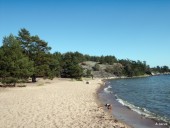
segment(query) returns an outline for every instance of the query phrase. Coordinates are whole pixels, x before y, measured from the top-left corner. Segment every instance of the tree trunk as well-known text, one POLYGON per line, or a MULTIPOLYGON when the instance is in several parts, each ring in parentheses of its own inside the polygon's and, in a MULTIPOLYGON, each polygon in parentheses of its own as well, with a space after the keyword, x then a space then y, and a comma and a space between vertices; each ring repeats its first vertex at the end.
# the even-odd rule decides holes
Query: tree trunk
POLYGON ((36 82, 36 77, 34 73, 32 76, 32 82, 36 82))

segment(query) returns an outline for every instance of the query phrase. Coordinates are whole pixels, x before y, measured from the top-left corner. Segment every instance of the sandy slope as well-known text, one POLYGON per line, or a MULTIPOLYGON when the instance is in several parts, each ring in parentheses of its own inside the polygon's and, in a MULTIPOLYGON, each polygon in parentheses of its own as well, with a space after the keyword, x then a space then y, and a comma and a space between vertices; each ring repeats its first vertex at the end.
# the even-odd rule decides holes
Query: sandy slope
POLYGON ((115 120, 105 113, 98 105, 95 97, 96 91, 100 86, 101 80, 97 79, 98 80, 91 80, 89 85, 84 82, 86 81, 73 81, 66 79, 55 79, 51 81, 49 80, 44 80, 40 79, 37 84, 28 84, 27 87, 5 88, 0 88, 0 128, 102 128, 100 127, 107 128, 112 128, 113 126, 120 127, 124 127, 124 125, 119 123, 114 123, 115 120))

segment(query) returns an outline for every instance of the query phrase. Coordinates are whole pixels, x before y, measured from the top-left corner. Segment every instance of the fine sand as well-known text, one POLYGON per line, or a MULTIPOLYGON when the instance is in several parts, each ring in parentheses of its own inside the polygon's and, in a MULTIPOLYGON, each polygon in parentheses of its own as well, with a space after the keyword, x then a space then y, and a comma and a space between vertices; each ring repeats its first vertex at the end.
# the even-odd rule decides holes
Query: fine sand
POLYGON ((125 128, 129 127, 116 120, 103 109, 105 109, 103 104, 99 103, 96 99, 97 90, 100 88, 102 81, 99 79, 89 80, 89 84, 86 84, 86 80, 82 81, 75 81, 68 79, 61 79, 47 80, 39 79, 37 83, 28 83, 26 87, 0 88, 0 128, 114 128, 112 127, 121 128, 125 128))

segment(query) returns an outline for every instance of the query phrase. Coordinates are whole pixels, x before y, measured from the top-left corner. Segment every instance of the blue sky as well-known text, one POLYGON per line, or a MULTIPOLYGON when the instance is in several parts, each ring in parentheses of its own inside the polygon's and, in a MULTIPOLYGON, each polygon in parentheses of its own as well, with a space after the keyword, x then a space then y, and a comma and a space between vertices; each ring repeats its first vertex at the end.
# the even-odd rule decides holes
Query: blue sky
POLYGON ((85 54, 96 55, 115 55, 119 59, 124 59, 128 58, 134 60, 147 61, 147 64, 154 66, 161 65, 159 66, 168 65, 170 68, 170 0, 0 0, 0 43, 2 46, 2 40, 4 36, 8 36, 10 33, 17 35, 19 30, 22 28, 28 29, 32 35, 39 35, 40 38, 48 42, 48 43, 52 48, 51 52, 59 51, 63 53, 69 51, 78 51, 85 54))

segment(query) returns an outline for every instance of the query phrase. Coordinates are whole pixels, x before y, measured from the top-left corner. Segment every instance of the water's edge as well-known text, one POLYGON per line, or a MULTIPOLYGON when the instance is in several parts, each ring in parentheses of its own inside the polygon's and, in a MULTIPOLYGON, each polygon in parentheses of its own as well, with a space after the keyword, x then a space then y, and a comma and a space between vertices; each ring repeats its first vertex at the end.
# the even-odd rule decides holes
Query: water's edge
POLYGON ((119 120, 120 120, 126 123, 126 124, 135 128, 170 128, 170 127, 166 122, 148 118, 133 111, 129 107, 118 102, 118 97, 111 93, 107 93, 106 94, 105 89, 107 89, 109 85, 107 83, 110 81, 106 80, 102 80, 104 81, 104 85, 98 90, 98 97, 100 101, 104 104, 108 103, 111 104, 112 104, 112 112, 113 116, 119 120))

